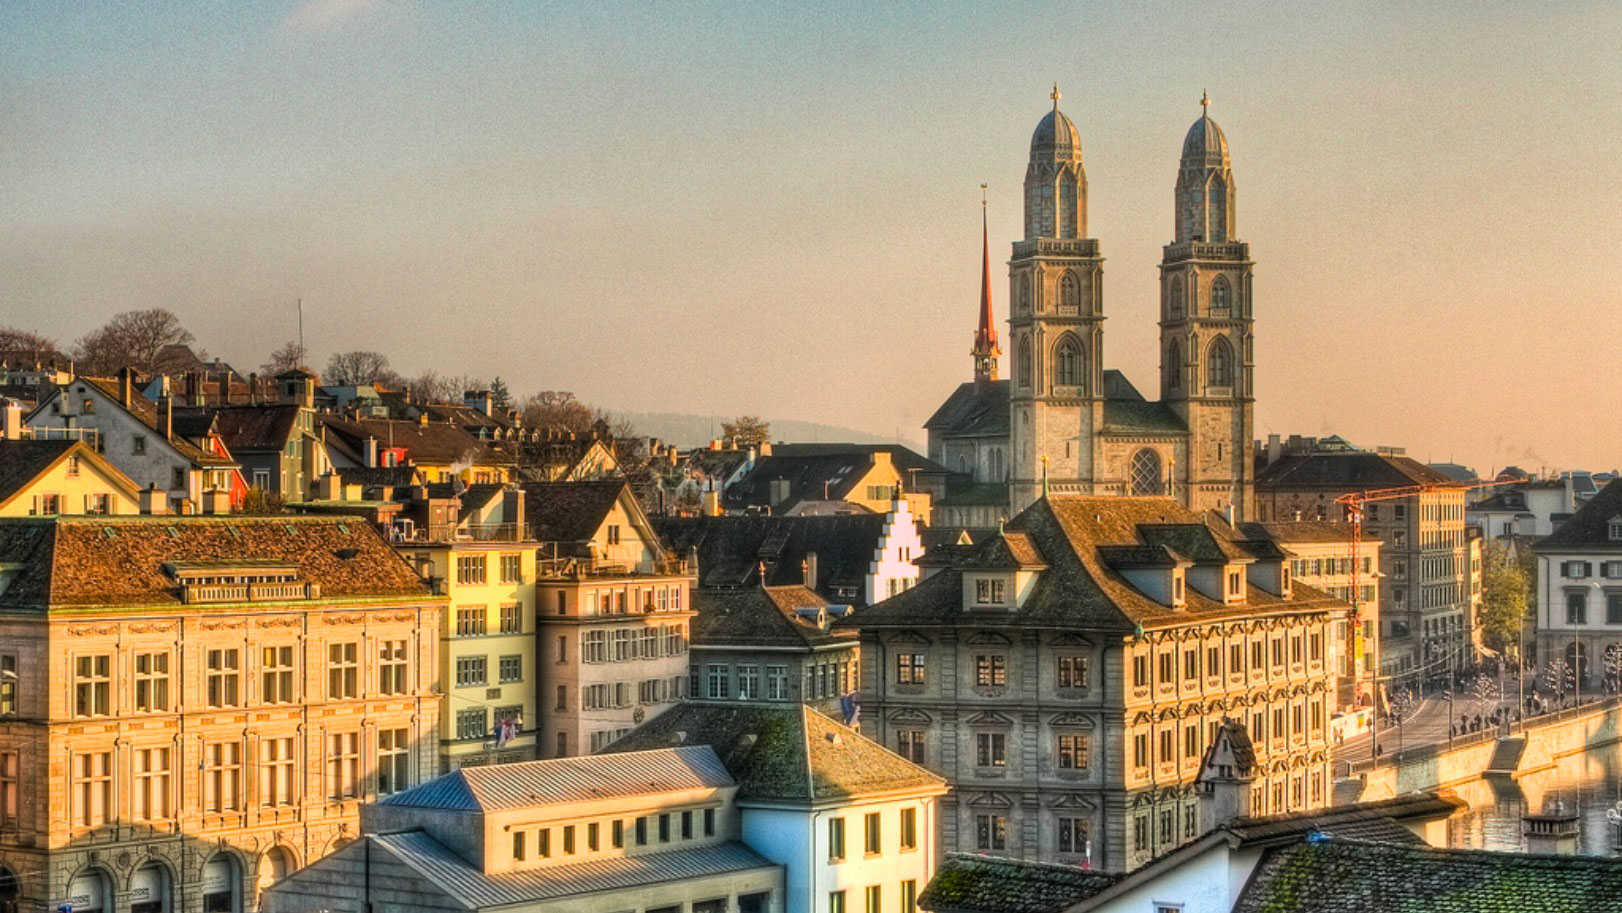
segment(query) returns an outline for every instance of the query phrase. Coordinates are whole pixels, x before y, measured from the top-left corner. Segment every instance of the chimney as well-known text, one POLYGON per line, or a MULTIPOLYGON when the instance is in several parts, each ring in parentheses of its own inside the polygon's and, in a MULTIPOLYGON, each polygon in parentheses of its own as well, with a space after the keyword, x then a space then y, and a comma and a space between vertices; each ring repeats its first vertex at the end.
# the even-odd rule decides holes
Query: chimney
POLYGON ((141 515, 159 515, 167 513, 167 492, 159 491, 154 483, 141 491, 139 497, 139 507, 141 515))
POLYGON ((363 442, 362 462, 365 467, 374 468, 379 465, 378 458, 378 442, 376 438, 372 436, 368 436, 363 442))
POLYGON ((0 410, 0 439, 7 440, 20 440, 22 436, 22 410, 21 403, 15 400, 6 399, 0 410))
POLYGON ((127 366, 120 369, 118 373, 120 384, 120 401, 125 409, 129 409, 133 401, 134 369, 127 366))
POLYGON ((164 434, 165 440, 173 440, 173 397, 165 393, 160 399, 158 406, 159 431, 164 434))
POLYGON ((230 493, 228 489, 215 488, 207 491, 203 494, 203 513, 211 515, 226 515, 230 513, 231 506, 230 501, 230 493))
POLYGON ((248 403, 251 405, 257 405, 259 380, 256 372, 251 372, 248 381, 248 403))
POLYGON ((703 492, 702 496, 701 513, 706 516, 718 516, 722 515, 721 504, 721 493, 713 488, 703 492))
POLYGON ((1278 433, 1268 434, 1266 457, 1266 464, 1271 465, 1277 461, 1282 455, 1282 442, 1281 437, 1278 433))

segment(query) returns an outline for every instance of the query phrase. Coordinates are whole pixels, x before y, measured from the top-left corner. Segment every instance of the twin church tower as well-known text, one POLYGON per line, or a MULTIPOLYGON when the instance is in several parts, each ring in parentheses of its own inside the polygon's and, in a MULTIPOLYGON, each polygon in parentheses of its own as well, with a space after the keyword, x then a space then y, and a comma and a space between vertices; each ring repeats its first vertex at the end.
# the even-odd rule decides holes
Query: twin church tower
POLYGON ((968 496, 941 499, 937 524, 985 525, 997 489, 1006 487, 1006 516, 1017 514, 1046 491, 1062 493, 1169 496, 1193 509, 1229 510, 1242 520, 1253 514, 1253 360, 1252 265, 1247 244, 1235 239, 1235 186, 1226 138, 1205 109, 1184 138, 1175 191, 1175 234, 1160 263, 1159 398, 1150 402, 1118 371, 1103 368, 1103 260, 1098 239, 1088 237, 1086 180, 1079 132, 1060 110, 1057 87, 1052 108, 1035 127, 1024 184, 1024 239, 1014 242, 1009 267, 1010 286, 1007 352, 1011 358, 1010 377, 998 379, 997 358, 1002 353, 992 321, 988 239, 983 267, 979 327, 974 340, 974 382, 961 385, 928 422, 930 457, 975 479, 968 496))

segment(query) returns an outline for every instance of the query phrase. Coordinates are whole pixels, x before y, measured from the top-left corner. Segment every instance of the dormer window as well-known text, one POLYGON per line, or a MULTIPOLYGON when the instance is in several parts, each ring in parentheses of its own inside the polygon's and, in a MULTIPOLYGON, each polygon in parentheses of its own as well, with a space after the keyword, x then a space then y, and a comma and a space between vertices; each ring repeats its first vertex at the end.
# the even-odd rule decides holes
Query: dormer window
POLYGON ((1230 598, 1237 598, 1242 595, 1242 573, 1237 570, 1229 570, 1227 573, 1227 593, 1230 598))
POLYGON ((1622 516, 1618 516, 1610 519, 1608 523, 1608 538, 1612 541, 1622 541, 1622 516))
POLYGON ((1185 579, 1182 571, 1174 571, 1172 578, 1172 600, 1174 605, 1179 605, 1183 603, 1185 599, 1185 579))
POLYGON ((1002 605, 1005 601, 1005 581, 994 578, 983 578, 976 581, 976 603, 982 605, 1002 605))

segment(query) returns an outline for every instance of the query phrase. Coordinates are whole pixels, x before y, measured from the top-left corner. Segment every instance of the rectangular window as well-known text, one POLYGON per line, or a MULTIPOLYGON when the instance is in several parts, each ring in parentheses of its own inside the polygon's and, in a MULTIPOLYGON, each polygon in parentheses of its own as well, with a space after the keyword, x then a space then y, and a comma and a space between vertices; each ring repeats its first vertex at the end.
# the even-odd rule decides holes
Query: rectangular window
POLYGON ((486 555, 460 555, 456 559, 456 567, 457 583, 464 585, 481 585, 486 583, 486 555))
POLYGON ((620 629, 612 632, 612 639, 613 661, 618 662, 625 662, 636 658, 632 633, 629 629, 620 629))
POLYGON ((359 795, 359 732, 332 733, 328 737, 328 771, 327 794, 329 799, 338 800, 353 798, 359 795))
POLYGON ((359 677, 358 654, 358 644, 353 642, 329 644, 328 671, 328 698, 332 700, 351 699, 357 698, 359 694, 358 681, 359 677))
POLYGON ((706 837, 712 837, 716 834, 715 827, 715 808, 706 808, 703 812, 703 832, 706 837))
POLYGON ((712 699, 723 699, 729 697, 729 670, 727 666, 720 664, 709 664, 706 669, 706 696, 712 699))
POLYGON ((896 753, 915 764, 921 765, 925 763, 925 730, 897 730, 896 753))
POLYGON ((84 495, 84 512, 89 515, 105 515, 110 513, 110 495, 105 493, 95 493, 84 495))
POLYGON ((74 670, 75 716, 82 717, 106 715, 111 712, 110 689, 110 654, 76 656, 74 670))
POLYGON ((501 634, 518 634, 523 633, 523 618, 522 605, 518 603, 509 603, 499 605, 499 629, 501 634))
POLYGON ((865 913, 882 913, 881 906, 881 887, 876 885, 866 887, 864 894, 865 898, 865 913))
POLYGON ((680 821, 680 835, 683 840, 688 840, 693 838, 693 814, 691 810, 685 810, 681 812, 680 821))
POLYGON ((787 666, 780 665, 766 666, 766 699, 771 700, 789 700, 789 678, 787 666))
POLYGON ((742 664, 737 667, 738 687, 738 695, 740 700, 757 699, 761 698, 760 689, 760 666, 752 664, 742 664))
POLYGON ((403 695, 408 693, 407 641, 402 639, 381 641, 379 645, 378 690, 381 695, 403 695))
POLYGON ((1002 604, 1004 600, 1004 581, 1000 579, 977 579, 976 584, 976 603, 981 604, 1002 604))
POLYGON ((1007 762, 1006 755, 1006 736, 1002 733, 983 733, 976 733, 976 742, 977 750, 976 759, 978 767, 1005 767, 1007 762))
POLYGON ((549 858, 551 855, 551 828, 542 828, 537 833, 537 853, 539 858, 549 858))
POLYGON ((844 890, 837 890, 829 893, 828 913, 847 913, 846 902, 846 895, 844 890))
POLYGON ((522 554, 502 554, 500 558, 499 568, 500 582, 506 584, 523 583, 522 564, 522 554))
POLYGON ((487 634, 487 611, 485 606, 474 606, 472 607, 457 607, 456 612, 456 636, 481 636, 487 634))
POLYGON ((607 526, 607 541, 609 545, 617 545, 621 543, 621 532, 620 527, 616 524, 611 524, 607 526))
POLYGON ((667 813, 663 813, 658 816, 657 822, 658 828, 658 838, 660 843, 666 843, 670 842, 671 836, 671 816, 667 813))
POLYGON ((112 803, 112 756, 110 752, 79 753, 72 756, 71 774, 73 783, 71 816, 73 824, 80 827, 98 826, 107 822, 113 814, 112 803))
POLYGON ((1007 676, 1006 657, 1000 654, 981 654, 976 656, 976 685, 983 687, 998 687, 1005 686, 1007 676))
POLYGON ((1170 763, 1176 761, 1174 731, 1169 728, 1160 731, 1160 740, 1158 761, 1162 764, 1170 763))
POLYGON ((1068 854, 1087 854, 1090 849, 1090 822, 1086 818, 1062 817, 1057 820, 1058 840, 1058 852, 1068 854))
POLYGON ((138 653, 134 655, 134 670, 135 682, 134 707, 137 712, 159 712, 169 710, 169 664, 170 654, 166 652, 138 653))
POLYGON ((210 649, 205 652, 205 686, 207 706, 211 708, 237 707, 240 702, 240 652, 236 649, 210 649))
POLYGON ((264 703, 272 704, 289 703, 296 701, 294 690, 294 648, 290 646, 263 647, 261 655, 261 698, 264 703))
POLYGON ((1060 734, 1058 738, 1058 765, 1060 769, 1077 770, 1086 771, 1090 766, 1090 746, 1088 738, 1084 735, 1074 734, 1060 734))
POLYGON ((1005 816, 993 814, 976 815, 976 848, 983 851, 1000 851, 1007 849, 1007 820, 1005 816))
POLYGON ((599 850, 599 825, 596 821, 586 824, 586 849, 590 852, 594 852, 599 850))
POLYGON ((207 743, 204 747, 203 773, 204 811, 216 814, 241 810, 240 798, 241 790, 241 745, 236 742, 207 743))
POLYGON ((635 820, 635 842, 637 846, 645 846, 648 842, 648 819, 645 815, 635 820))
POLYGON ((624 847, 624 822, 617 819, 611 822, 610 835, 611 838, 610 843, 612 847, 617 849, 624 847))
POLYGON ((562 850, 565 855, 572 855, 576 852, 575 845, 575 825, 567 825, 562 828, 562 850))
POLYGON ((385 795, 404 790, 411 785, 409 729, 404 728, 378 730, 377 762, 378 770, 377 790, 379 794, 385 795))
POLYGON ((864 854, 869 855, 876 855, 881 853, 882 836, 881 831, 881 813, 867 813, 864 818, 864 854))
POLYGON ((523 681, 522 655, 505 655, 498 658, 498 681, 502 684, 523 681))
POLYGON ((1142 768, 1150 765, 1149 750, 1149 741, 1147 733, 1139 733, 1134 736, 1134 766, 1142 768))
POLYGON ((19 807, 19 754, 14 752, 0 752, 0 825, 13 825, 18 821, 19 807))
POLYGON ((262 739, 259 746, 261 758, 259 770, 260 777, 259 804, 266 807, 287 806, 294 804, 295 766, 294 741, 293 737, 262 739))
POLYGON ((1149 664, 1147 655, 1140 654, 1133 657, 1133 684, 1138 687, 1146 687, 1150 685, 1150 679, 1149 664))
POLYGON ((925 681, 925 655, 921 653, 901 653, 896 656, 896 680, 898 684, 924 685, 925 681))
POLYGON ((915 879, 907 879, 900 883, 900 904, 901 913, 917 913, 917 883, 915 879))
POLYGON ((1586 593, 1578 591, 1571 591, 1567 594, 1567 623, 1574 625, 1586 624, 1586 617, 1587 597, 1586 593))
POLYGON ((1057 660, 1057 688, 1088 688, 1089 670, 1088 658, 1083 656, 1059 656, 1057 660))
POLYGON ((483 739, 489 732, 487 709, 479 706, 479 708, 461 709, 456 712, 456 737, 460 740, 483 739))
POLYGON ((512 837, 512 858, 516 861, 524 861, 526 849, 525 844, 526 832, 521 830, 513 832, 512 837))
POLYGON ((899 848, 904 851, 909 851, 917 848, 917 809, 913 807, 905 807, 900 809, 899 822, 899 848))
POLYGON ((828 836, 829 857, 830 861, 839 861, 845 859, 845 820, 841 817, 834 817, 829 819, 828 836))
POLYGON ((456 683, 459 687, 488 685, 487 668, 487 657, 482 656, 474 657, 459 657, 455 659, 456 683))

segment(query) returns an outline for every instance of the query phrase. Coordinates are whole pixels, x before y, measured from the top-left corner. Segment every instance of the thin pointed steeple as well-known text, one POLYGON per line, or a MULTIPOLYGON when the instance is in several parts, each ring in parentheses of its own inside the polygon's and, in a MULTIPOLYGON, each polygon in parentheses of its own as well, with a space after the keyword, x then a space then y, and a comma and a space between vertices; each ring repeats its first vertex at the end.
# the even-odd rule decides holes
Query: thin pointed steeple
POLYGON ((1001 353, 995 328, 991 294, 991 279, 989 271, 989 242, 987 213, 986 184, 982 184, 982 229, 983 253, 981 295, 979 322, 971 354, 974 360, 974 377, 978 383, 998 380, 998 357, 1001 353))

